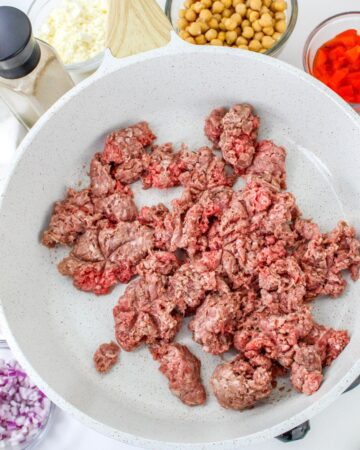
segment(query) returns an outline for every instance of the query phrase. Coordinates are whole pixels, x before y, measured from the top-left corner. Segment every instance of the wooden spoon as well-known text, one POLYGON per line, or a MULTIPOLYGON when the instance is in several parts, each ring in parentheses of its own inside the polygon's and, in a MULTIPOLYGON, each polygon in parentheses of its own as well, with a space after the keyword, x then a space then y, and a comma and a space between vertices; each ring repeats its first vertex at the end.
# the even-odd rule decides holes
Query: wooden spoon
POLYGON ((107 46, 114 57, 125 57, 164 46, 169 43, 171 38, 170 33, 172 26, 168 19, 163 12, 155 0, 110 0, 110 5, 108 19, 108 25, 107 46))

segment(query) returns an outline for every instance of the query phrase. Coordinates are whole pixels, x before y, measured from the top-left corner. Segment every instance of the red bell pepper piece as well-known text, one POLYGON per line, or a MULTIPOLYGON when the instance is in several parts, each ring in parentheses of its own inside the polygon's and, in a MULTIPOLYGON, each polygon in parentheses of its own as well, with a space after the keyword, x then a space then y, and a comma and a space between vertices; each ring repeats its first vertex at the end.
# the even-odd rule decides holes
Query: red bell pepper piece
POLYGON ((344 68, 336 71, 334 73, 331 77, 330 82, 335 88, 339 86, 349 73, 349 69, 348 68, 344 68))
POLYGON ((327 61, 327 52, 324 48, 320 48, 317 52, 314 62, 314 65, 317 67, 324 65, 327 61))
POLYGON ((341 57, 342 57, 345 55, 346 49, 343 45, 338 45, 329 51, 329 58, 331 61, 335 61, 341 57))
POLYGON ((360 45, 357 45, 353 47, 347 50, 346 50, 345 54, 348 59, 351 63, 352 64, 356 63, 360 57, 360 45))

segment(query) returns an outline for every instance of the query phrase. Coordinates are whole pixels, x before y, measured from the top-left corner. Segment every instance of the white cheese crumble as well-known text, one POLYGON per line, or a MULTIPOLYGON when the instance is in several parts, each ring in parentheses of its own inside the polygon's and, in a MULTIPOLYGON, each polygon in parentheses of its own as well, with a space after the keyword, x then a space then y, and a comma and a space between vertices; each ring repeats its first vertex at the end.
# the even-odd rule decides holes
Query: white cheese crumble
POLYGON ((56 49, 65 65, 84 61, 91 58, 103 50, 105 46, 108 5, 107 0, 63 0, 62 4, 51 12, 36 34, 41 39, 48 43, 56 49))

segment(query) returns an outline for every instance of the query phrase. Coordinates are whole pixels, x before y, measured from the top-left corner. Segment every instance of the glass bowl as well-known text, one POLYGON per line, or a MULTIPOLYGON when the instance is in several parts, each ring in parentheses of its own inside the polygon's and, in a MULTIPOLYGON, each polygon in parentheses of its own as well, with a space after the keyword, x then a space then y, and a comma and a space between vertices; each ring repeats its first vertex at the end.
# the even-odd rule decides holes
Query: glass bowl
MULTIPOLYGON (((33 0, 27 12, 33 27, 33 32, 36 38, 37 31, 43 23, 52 10, 61 5, 62 0, 33 0)), ((91 58, 87 60, 76 63, 68 64, 65 65, 66 69, 73 75, 78 75, 89 74, 95 71, 100 65, 103 59, 104 55, 104 50, 91 58)))
MULTIPOLYGON (((12 445, 7 441, 0 441, 0 449, 9 450, 30 450, 34 449, 44 440, 51 425, 53 421, 54 415, 56 408, 54 404, 50 402, 50 407, 48 416, 45 422, 41 428, 39 428, 38 433, 33 437, 25 442, 16 446, 12 445)), ((15 359, 6 341, 1 339, 0 340, 0 359, 4 359, 6 361, 15 359)))
MULTIPOLYGON (((360 33, 360 12, 347 12, 345 13, 341 13, 333 16, 320 23, 310 34, 305 44, 303 54, 303 62, 304 70, 313 76, 313 65, 316 54, 319 48, 325 43, 336 36, 338 34, 349 29, 355 29, 360 33)), ((357 111, 360 115, 360 104, 356 103, 348 103, 357 111)))
MULTIPOLYGON (((292 33, 295 27, 297 21, 298 13, 298 0, 287 0, 288 6, 286 12, 286 16, 287 28, 285 32, 280 39, 275 45, 265 52, 266 55, 273 56, 277 56, 281 52, 292 33)), ((177 32, 176 25, 178 18, 178 14, 179 10, 183 7, 184 0, 166 0, 165 11, 173 26, 177 32)))

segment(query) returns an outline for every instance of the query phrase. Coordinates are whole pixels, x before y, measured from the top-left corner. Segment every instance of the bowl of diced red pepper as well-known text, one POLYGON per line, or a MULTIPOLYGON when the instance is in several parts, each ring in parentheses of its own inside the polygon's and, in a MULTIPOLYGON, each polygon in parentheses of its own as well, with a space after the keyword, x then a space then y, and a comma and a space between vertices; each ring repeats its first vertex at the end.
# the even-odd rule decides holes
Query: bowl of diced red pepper
POLYGON ((320 24, 310 35, 305 45, 304 52, 304 67, 306 71, 317 78, 333 90, 352 106, 360 114, 360 12, 348 12, 331 17, 320 24))

